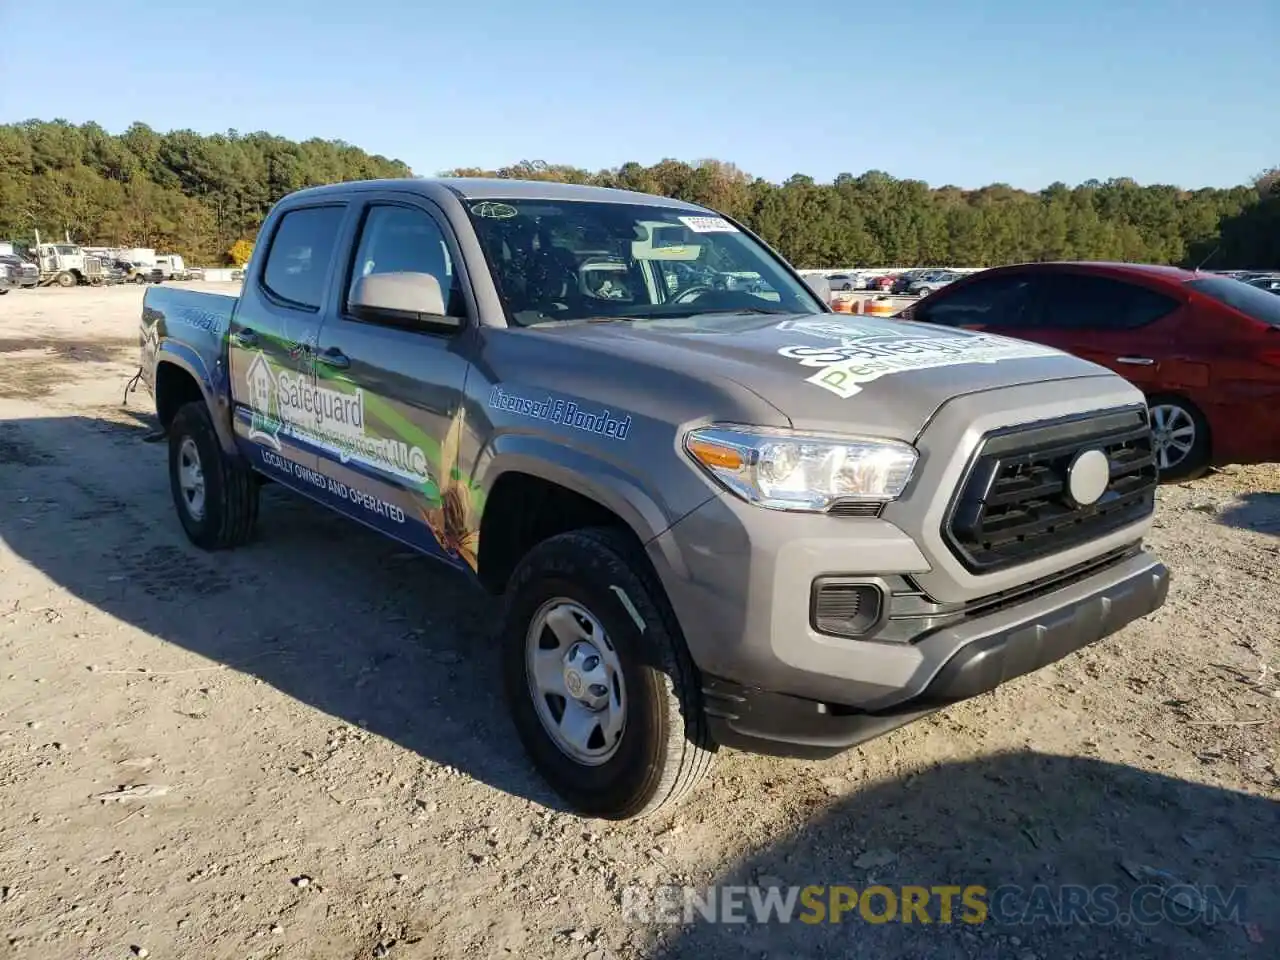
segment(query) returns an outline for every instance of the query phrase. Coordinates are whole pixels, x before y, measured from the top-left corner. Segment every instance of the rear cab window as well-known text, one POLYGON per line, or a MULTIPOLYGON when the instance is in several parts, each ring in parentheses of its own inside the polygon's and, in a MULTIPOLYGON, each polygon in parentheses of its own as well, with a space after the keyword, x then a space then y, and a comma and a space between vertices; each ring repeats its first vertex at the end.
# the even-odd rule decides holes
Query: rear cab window
POLYGON ((261 284, 270 296, 288 306, 314 311, 319 309, 345 209, 344 205, 331 204, 323 206, 295 208, 283 214, 272 236, 263 269, 261 284))
POLYGON ((1226 305, 1251 318, 1272 327, 1280 328, 1280 296, 1235 279, 1215 276, 1193 279, 1186 282, 1188 288, 1226 305))

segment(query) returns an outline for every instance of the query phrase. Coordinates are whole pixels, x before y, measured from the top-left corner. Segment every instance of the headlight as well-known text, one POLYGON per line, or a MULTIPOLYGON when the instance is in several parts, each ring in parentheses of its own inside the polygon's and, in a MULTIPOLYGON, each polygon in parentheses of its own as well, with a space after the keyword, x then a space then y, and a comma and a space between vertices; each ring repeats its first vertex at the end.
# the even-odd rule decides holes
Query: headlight
POLYGON ((774 509, 820 512, 841 501, 888 502, 900 496, 910 479, 918 456, 914 447, 896 440, 853 437, 813 436, 790 431, 762 428, 713 426, 689 431, 684 442, 686 453, 724 487, 751 503, 774 509))

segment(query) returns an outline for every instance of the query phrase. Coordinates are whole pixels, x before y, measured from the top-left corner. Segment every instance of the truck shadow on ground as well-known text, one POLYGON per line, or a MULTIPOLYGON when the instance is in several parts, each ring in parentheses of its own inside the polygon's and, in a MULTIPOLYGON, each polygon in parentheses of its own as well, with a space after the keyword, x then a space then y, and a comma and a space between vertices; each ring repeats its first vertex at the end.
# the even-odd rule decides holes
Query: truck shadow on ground
MULTIPOLYGON (((781 904, 791 887, 822 886, 809 899, 825 907, 821 916, 797 895, 791 922, 712 923, 696 911, 689 926, 656 925, 667 932, 648 955, 654 960, 766 957, 805 960, 822 957, 1003 958, 1014 960, 1111 957, 1179 960, 1183 958, 1274 957, 1280 937, 1280 803, 1095 760, 1017 752, 946 764, 861 789, 841 798, 791 835, 744 857, 710 882, 721 887, 719 899, 699 888, 703 909, 722 909, 732 887, 775 887, 781 904), (900 921, 907 886, 925 888, 920 900, 931 923, 900 921), (981 887, 987 916, 981 924, 963 904, 963 889, 981 887), (835 886, 854 887, 840 923, 830 922, 835 886), (940 923, 943 896, 953 897, 952 923, 940 923), (874 884, 882 889, 866 900, 863 893, 874 884), (932 888, 954 886, 950 895, 932 888)), ((630 923, 651 923, 662 894, 647 889, 623 900, 630 923)), ((754 916, 748 889, 737 914, 754 916)))
MULTIPOLYGON (((256 541, 238 550, 206 554, 185 541, 168 487, 166 444, 142 442, 157 426, 151 418, 126 414, 109 418, 71 417, 0 422, 0 540, 60 587, 106 614, 188 651, 243 672, 324 713, 388 739, 427 760, 451 766, 497 789, 559 810, 564 807, 535 774, 514 736, 503 699, 496 649, 497 602, 462 576, 278 486, 265 486, 256 541)), ((101 669, 166 669, 156 663, 106 663, 88 647, 84 661, 101 669)))
POLYGON ((1251 492, 1242 494, 1221 512, 1218 519, 1223 524, 1232 527, 1280 537, 1280 492, 1251 492))

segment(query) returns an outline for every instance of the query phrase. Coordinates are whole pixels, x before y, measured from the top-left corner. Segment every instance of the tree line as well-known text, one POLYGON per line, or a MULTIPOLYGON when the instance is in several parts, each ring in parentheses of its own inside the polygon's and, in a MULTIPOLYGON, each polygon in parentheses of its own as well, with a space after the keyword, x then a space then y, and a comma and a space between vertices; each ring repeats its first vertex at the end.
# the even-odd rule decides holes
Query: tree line
MULTIPOLYGON (((450 175, 543 179, 625 188, 701 203, 742 220, 801 268, 942 264, 980 266, 1053 259, 1107 259, 1227 267, 1280 267, 1280 176, 1273 170, 1250 184, 1226 189, 1141 185, 1129 178, 1054 184, 1034 193, 999 183, 972 190, 896 178, 882 171, 840 175, 827 184, 798 173, 779 185, 751 175, 726 162, 665 160, 650 166, 632 162, 603 172, 530 161, 495 170, 456 168, 450 175)), ((338 141, 312 139, 299 143, 265 133, 201 135, 185 129, 162 134, 138 122, 116 136, 97 125, 34 121, 0 126, 0 239, 31 240, 34 231, 87 244, 154 247, 183 254, 192 263, 224 262, 238 241, 250 241, 274 201, 300 187, 355 179, 413 176, 408 165, 338 141)))

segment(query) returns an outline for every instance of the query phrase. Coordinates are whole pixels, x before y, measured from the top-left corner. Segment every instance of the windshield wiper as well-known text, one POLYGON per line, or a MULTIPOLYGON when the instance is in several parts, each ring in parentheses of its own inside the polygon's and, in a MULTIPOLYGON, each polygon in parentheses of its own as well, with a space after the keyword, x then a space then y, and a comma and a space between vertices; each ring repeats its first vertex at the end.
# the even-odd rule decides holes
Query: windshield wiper
POLYGON ((796 312, 784 309, 755 307, 742 307, 738 308, 724 308, 696 311, 679 314, 668 314, 663 316, 684 318, 711 315, 746 314, 777 315, 786 315, 796 312))

